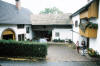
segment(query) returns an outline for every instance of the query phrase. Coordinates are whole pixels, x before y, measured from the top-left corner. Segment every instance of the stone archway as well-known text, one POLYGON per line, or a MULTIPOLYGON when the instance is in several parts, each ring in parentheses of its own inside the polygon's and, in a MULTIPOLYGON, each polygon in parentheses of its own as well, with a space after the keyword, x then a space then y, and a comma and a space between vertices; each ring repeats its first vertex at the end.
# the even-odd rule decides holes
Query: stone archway
POLYGON ((3 31, 2 34, 2 39, 9 40, 15 40, 15 32, 11 29, 7 29, 3 31))

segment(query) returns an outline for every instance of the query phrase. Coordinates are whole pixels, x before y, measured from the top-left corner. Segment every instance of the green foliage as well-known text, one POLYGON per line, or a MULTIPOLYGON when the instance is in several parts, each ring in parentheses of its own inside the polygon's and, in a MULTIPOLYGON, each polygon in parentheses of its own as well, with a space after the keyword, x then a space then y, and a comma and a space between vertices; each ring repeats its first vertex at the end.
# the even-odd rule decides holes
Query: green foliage
POLYGON ((88 55, 92 57, 100 57, 97 51, 93 50, 92 48, 88 48, 88 55))
POLYGON ((51 33, 52 35, 52 31, 48 31, 49 36, 51 33))
POLYGON ((98 24, 93 23, 91 22, 87 22, 89 23, 84 23, 83 25, 82 22, 79 26, 82 31, 85 32, 85 31, 89 26, 89 28, 98 29, 98 24))
POLYGON ((86 25, 85 30, 88 26, 89 28, 98 29, 98 24, 95 24, 91 22, 90 22, 86 25))
POLYGON ((31 42, 19 41, 21 42, 10 40, 0 40, 0 56, 13 57, 46 57, 47 53, 47 44, 44 44, 36 42, 31 42))
POLYGON ((72 40, 70 38, 68 42, 71 43, 72 43, 72 40))
POLYGON ((41 11, 40 10, 40 14, 60 14, 64 13, 57 8, 55 7, 52 8, 45 8, 45 10, 41 11))
POLYGON ((65 42, 65 40, 57 39, 52 40, 55 42, 65 42))

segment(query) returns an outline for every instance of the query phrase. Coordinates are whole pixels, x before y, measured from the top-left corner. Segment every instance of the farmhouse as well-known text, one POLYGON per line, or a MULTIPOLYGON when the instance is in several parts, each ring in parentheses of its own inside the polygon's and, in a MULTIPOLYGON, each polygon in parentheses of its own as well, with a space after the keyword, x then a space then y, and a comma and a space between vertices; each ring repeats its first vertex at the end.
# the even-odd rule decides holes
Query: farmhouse
POLYGON ((68 16, 72 15, 68 13, 66 14, 46 14, 32 15, 32 30, 34 33, 34 37, 41 38, 45 37, 45 39, 46 37, 48 41, 51 41, 57 39, 64 40, 71 39, 72 41, 72 30, 71 32, 72 28, 72 23, 70 17, 68 16))
POLYGON ((11 4, 0 0, 0 39, 11 40, 9 39, 13 40, 22 41, 31 40, 43 38, 47 38, 48 41, 51 41, 55 39, 65 40, 70 39, 72 40, 72 23, 70 17, 68 17, 72 14, 43 14, 35 15, 30 12, 30 11, 25 8, 22 8, 20 5, 20 1, 18 0, 16 0, 16 5, 11 4))
POLYGON ((31 28, 31 22, 30 18, 32 13, 28 10, 24 8, 22 8, 19 6, 20 2, 18 1, 16 1, 16 5, 13 5, 11 4, 0 0, 0 39, 4 39, 7 40, 11 39, 12 40, 23 41, 28 39, 32 39, 33 36, 31 28))
POLYGON ((77 42, 78 40, 81 45, 81 41, 84 40, 85 40, 86 44, 87 44, 87 48, 91 48, 99 52, 100 54, 100 47, 99 49, 100 43, 99 45, 100 41, 100 26, 99 28, 100 24, 100 16, 99 18, 100 14, 100 0, 91 0, 87 3, 89 4, 87 4, 83 7, 74 13, 70 16, 72 19, 74 25, 73 28, 73 32, 74 30, 73 35, 73 39, 75 40, 73 40, 76 44, 76 40, 77 42))

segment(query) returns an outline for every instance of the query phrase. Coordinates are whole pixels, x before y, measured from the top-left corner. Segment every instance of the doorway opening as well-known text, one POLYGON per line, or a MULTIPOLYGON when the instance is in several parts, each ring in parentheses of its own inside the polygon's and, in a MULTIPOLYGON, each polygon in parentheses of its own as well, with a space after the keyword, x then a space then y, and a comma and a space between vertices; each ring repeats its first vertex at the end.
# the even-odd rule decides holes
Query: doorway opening
POLYGON ((35 35, 35 37, 40 38, 46 38, 48 40, 46 41, 51 41, 52 33, 52 31, 34 31, 35 35))
POLYGON ((2 35, 2 39, 7 40, 15 40, 15 35, 14 31, 10 29, 7 29, 3 31, 2 35))

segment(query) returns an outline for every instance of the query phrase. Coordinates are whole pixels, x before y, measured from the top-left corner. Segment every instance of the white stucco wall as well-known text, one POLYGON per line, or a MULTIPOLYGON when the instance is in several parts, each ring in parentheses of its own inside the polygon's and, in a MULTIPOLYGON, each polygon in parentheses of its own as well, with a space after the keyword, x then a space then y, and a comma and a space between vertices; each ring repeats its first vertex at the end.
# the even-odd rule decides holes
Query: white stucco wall
POLYGON ((75 15, 77 16, 72 17, 73 25, 73 41, 76 45, 77 41, 79 41, 79 46, 82 46, 81 43, 83 39, 87 44, 87 38, 84 37, 80 35, 79 30, 80 19, 80 15, 75 15), (75 21, 79 22, 78 23, 78 27, 75 27, 75 21))
POLYGON ((61 38, 59 39, 63 40, 70 39, 72 40, 72 31, 71 30, 73 29, 62 29, 54 28, 52 31, 52 40, 57 39, 61 38), (55 33, 58 32, 59 32, 59 37, 56 37, 55 33))
POLYGON ((79 22, 78 23, 78 26, 80 22, 80 17, 81 16, 77 15, 73 17, 72 16, 73 28, 73 41, 75 44, 78 40, 80 45, 81 41, 81 38, 79 37, 81 37, 79 33, 79 25, 78 27, 75 27, 75 21, 79 22))
MULTIPOLYGON (((31 28, 31 25, 24 25, 26 26, 22 29, 17 29, 17 25, 0 25, 0 39, 2 39, 2 32, 7 29, 9 28, 13 30, 15 33, 16 40, 18 41, 18 34, 24 34, 26 38, 30 39, 31 40, 33 36, 31 28), (30 27, 30 33, 26 33, 26 27, 30 27)), ((25 38, 25 40, 26 40, 26 39, 25 38)))
POLYGON ((97 34, 97 38, 90 38, 90 48, 92 48, 97 51, 98 51, 100 55, 100 0, 99 1, 99 14, 97 19, 93 19, 89 21, 93 22, 98 23, 98 29, 97 34))
MULTIPOLYGON (((92 48, 97 51, 98 51, 100 55, 100 28, 99 26, 97 34, 97 38, 90 38, 90 48, 92 48)), ((100 22, 98 25, 100 26, 100 22)))
POLYGON ((80 22, 80 15, 75 15, 77 16, 72 17, 73 27, 73 31, 80 33, 79 32, 79 26, 78 27, 75 27, 75 21, 79 22, 78 23, 78 26, 80 22))
MULTIPOLYGON (((25 37, 26 35, 26 39, 28 39, 32 40, 34 36, 34 33, 32 31, 31 25, 25 25, 25 29, 27 27, 29 27, 29 33, 26 33, 25 37)), ((26 32, 26 29, 25 30, 26 32)))
MULTIPOLYGON (((89 40, 90 45, 89 48, 92 48, 100 53, 100 47, 99 49, 100 43, 99 45, 100 41, 100 26, 99 28, 100 24, 99 21, 100 23, 100 17, 98 17, 98 19, 91 19, 90 22, 97 23, 98 24, 97 37, 95 38, 90 38, 90 42, 89 40)), ((98 15, 100 16, 100 14, 98 15)))

